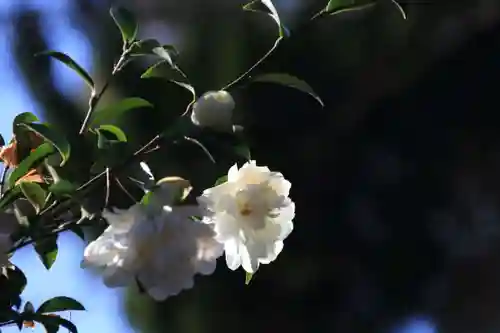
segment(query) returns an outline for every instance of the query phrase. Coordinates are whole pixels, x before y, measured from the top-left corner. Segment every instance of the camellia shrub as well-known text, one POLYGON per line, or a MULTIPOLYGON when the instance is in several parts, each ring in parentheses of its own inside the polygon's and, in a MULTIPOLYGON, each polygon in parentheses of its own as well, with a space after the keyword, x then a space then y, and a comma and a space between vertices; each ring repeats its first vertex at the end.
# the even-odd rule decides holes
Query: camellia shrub
MULTIPOLYGON (((29 301, 22 300, 20 296, 28 281, 20 268, 9 262, 13 253, 26 246, 32 246, 46 268, 50 268, 58 257, 57 235, 70 230, 84 239, 83 226, 102 226, 104 232, 88 244, 82 256, 82 267, 98 268, 106 285, 110 287, 136 286, 158 302, 193 287, 195 274, 210 275, 215 271, 217 260, 223 256, 227 267, 233 271, 242 268, 246 273, 247 285, 260 266, 272 263, 284 249, 284 242, 294 228, 295 204, 289 196, 291 184, 279 171, 269 169, 263 161, 253 161, 243 138, 244 128, 233 121, 233 112, 237 104, 230 92, 235 87, 253 82, 265 82, 279 84, 307 93, 322 104, 321 99, 305 81, 287 73, 258 73, 258 67, 278 47, 283 39, 291 37, 270 0, 256 0, 244 6, 244 10, 265 13, 274 20, 278 29, 278 36, 272 48, 251 68, 226 86, 200 95, 177 63, 179 55, 175 48, 153 39, 137 40, 138 25, 132 13, 124 8, 111 8, 110 13, 122 36, 123 48, 107 82, 98 85, 89 74, 67 54, 55 51, 41 52, 38 57, 51 57, 75 71, 86 83, 91 92, 87 113, 81 125, 76 145, 63 130, 39 120, 33 113, 21 113, 13 120, 13 136, 7 143, 1 138, 0 159, 4 164, 0 193, 0 326, 17 325, 20 329, 41 323, 48 332, 57 332, 61 326, 74 333, 78 330, 73 323, 57 315, 61 311, 86 309, 76 300, 62 296, 48 300, 36 309, 29 301), (179 118, 159 133, 154 134, 149 142, 134 151, 126 133, 112 123, 124 113, 137 108, 152 107, 151 103, 141 98, 130 97, 112 105, 102 106, 101 100, 112 80, 133 61, 145 56, 157 58, 157 62, 142 73, 142 78, 161 77, 186 89, 193 95, 179 118), (243 165, 235 164, 209 188, 202 190, 196 200, 188 201, 192 188, 189 180, 173 175, 156 175, 148 165, 148 158, 163 145, 180 140, 186 140, 198 146, 212 162, 216 161, 198 137, 200 132, 210 135, 223 133, 237 143, 234 154, 247 160, 243 165), (125 209, 110 206, 109 199, 112 181, 118 183, 123 191, 134 200, 134 204, 125 209), (72 163, 72 155, 81 153, 74 150, 75 145, 84 150, 90 161, 88 168, 72 163), (137 199, 121 184, 120 179, 125 179, 144 195, 137 199), (106 191, 104 196, 94 194, 103 187, 106 191)), ((330 0, 325 8, 311 19, 312 21, 350 10, 361 10, 374 6, 375 2, 330 0)), ((396 2, 388 0, 403 14, 396 2)))

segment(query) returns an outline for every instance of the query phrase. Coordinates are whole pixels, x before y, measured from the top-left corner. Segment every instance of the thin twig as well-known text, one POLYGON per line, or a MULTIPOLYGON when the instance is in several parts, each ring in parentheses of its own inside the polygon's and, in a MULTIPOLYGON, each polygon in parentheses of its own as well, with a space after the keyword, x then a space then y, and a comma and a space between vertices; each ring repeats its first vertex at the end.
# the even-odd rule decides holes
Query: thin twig
POLYGON ((126 188, 119 179, 118 177, 114 177, 114 179, 117 184, 124 193, 125 193, 135 204, 136 200, 133 196, 126 188))
POLYGON ((279 44, 280 42, 283 38, 281 35, 275 42, 272 48, 260 59, 246 71, 234 80, 221 89, 222 90, 227 90, 238 83, 244 79, 248 76, 250 78, 249 74, 258 66, 272 54, 279 44))
POLYGON ((110 168, 108 166, 105 170, 106 172, 106 190, 104 207, 107 207, 109 202, 110 195, 111 189, 110 168))
POLYGON ((96 109, 98 103, 109 86, 111 80, 124 66, 128 58, 128 54, 130 53, 130 48, 125 50, 124 51, 118 61, 114 66, 110 77, 105 83, 98 94, 94 89, 89 101, 89 107, 85 117, 80 128, 79 133, 81 135, 83 134, 88 126, 93 115, 96 109))

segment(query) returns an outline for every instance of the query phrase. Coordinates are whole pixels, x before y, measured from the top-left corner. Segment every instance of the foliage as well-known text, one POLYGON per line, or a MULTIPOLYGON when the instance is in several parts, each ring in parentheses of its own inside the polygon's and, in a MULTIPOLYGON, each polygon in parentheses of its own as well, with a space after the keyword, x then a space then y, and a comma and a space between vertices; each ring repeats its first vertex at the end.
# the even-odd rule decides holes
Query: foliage
MULTIPOLYGON (((15 214, 18 223, 13 230, 4 233, 7 237, 5 252, 10 255, 23 247, 32 245, 46 269, 50 269, 58 257, 57 237, 61 232, 72 231, 84 238, 81 227, 105 223, 104 209, 110 208, 109 199, 115 183, 128 195, 129 190, 123 183, 144 194, 139 198, 130 195, 139 206, 148 206, 157 199, 154 195, 165 185, 177 187, 168 191, 176 197, 175 204, 182 204, 189 199, 191 187, 188 181, 180 177, 164 177, 157 182, 146 162, 160 147, 183 141, 194 144, 214 163, 218 163, 204 141, 216 142, 218 146, 231 145, 227 158, 234 161, 251 159, 251 150, 244 138, 244 128, 231 122, 231 127, 222 129, 216 125, 221 121, 220 110, 225 109, 224 123, 230 120, 235 104, 231 96, 232 89, 255 83, 279 84, 307 94, 323 106, 323 101, 308 83, 290 74, 278 72, 256 73, 259 66, 287 39, 293 37, 280 18, 271 0, 255 0, 242 8, 247 11, 263 13, 272 18, 277 26, 277 38, 268 52, 245 72, 224 86, 214 90, 215 94, 200 93, 178 63, 179 55, 175 47, 153 39, 137 40, 139 27, 134 15, 125 8, 118 7, 110 9, 110 14, 121 34, 123 45, 122 51, 111 71, 110 80, 101 84, 66 53, 55 51, 38 52, 37 57, 49 57, 64 64, 79 75, 91 91, 87 112, 76 137, 49 123, 42 122, 32 113, 21 113, 13 121, 14 136, 7 146, 0 136, 3 147, 0 156, 5 165, 0 194, 0 208, 4 214, 15 214), (125 130, 116 124, 127 113, 135 110, 155 107, 152 103, 140 97, 128 97, 116 103, 101 105, 102 98, 114 78, 122 72, 131 61, 148 56, 157 61, 144 71, 141 77, 145 79, 160 78, 186 89, 192 96, 179 118, 152 135, 150 141, 144 144, 130 140, 125 130), (76 147, 89 147, 85 155, 89 166, 83 169, 71 163, 76 147), (138 177, 138 166, 142 171, 138 177), (224 100, 221 96, 231 97, 224 100)), ((60 326, 77 333, 77 328, 69 321, 52 313, 63 311, 86 309, 78 301, 62 296, 47 300, 36 309, 29 301, 22 301, 21 295, 28 281, 20 268, 13 265, 7 259, 0 263, 2 270, 0 277, 0 326, 14 325, 32 327, 35 322, 42 323, 48 332, 57 332, 60 326)), ((374 2, 360 1, 332 1, 308 23, 342 12, 375 6, 374 2)), ((248 269, 243 263, 246 272, 245 284, 249 284, 257 268, 248 269)), ((214 186, 223 186, 232 180, 224 175, 214 182, 214 186)), ((241 208, 242 215, 250 214, 251 209, 241 208)), ((392 0, 398 10, 404 15, 400 6, 392 0)), ((197 221, 204 217, 192 216, 197 221)), ((154 81, 161 86, 163 81, 154 81)))

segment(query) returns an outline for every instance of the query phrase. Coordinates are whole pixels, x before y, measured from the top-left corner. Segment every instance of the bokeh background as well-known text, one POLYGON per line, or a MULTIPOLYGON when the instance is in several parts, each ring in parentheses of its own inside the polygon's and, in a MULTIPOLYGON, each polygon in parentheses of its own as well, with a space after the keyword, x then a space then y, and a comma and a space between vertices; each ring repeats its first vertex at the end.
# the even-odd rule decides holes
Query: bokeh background
MULTIPOLYGON (((383 1, 372 10, 343 15, 312 23, 307 20, 326 5, 326 0, 274 0, 276 6, 292 35, 260 70, 288 72, 308 81, 327 104, 322 110, 312 98, 289 89, 260 83, 231 91, 237 102, 237 120, 243 125, 255 158, 293 181, 292 195, 297 207, 296 227, 276 263, 262 268, 249 286, 245 286, 243 272, 229 272, 222 261, 213 277, 197 279, 196 288, 161 303, 154 303, 135 289, 107 290, 96 276, 79 268, 84 243, 70 234, 60 237, 60 258, 48 273, 28 247, 13 258, 30 279, 23 297, 36 305, 53 296, 66 295, 82 301, 89 311, 70 315, 82 332, 172 332, 203 333, 232 331, 249 332, 290 332, 487 333, 500 331, 500 177, 500 152, 497 78, 500 73, 500 3, 496 0, 458 1, 400 0, 409 20, 403 21, 396 8, 383 1)), ((0 98, 3 104, 0 130, 8 138, 14 114, 28 110, 75 134, 87 108, 88 92, 77 76, 58 63, 32 57, 38 50, 55 49, 69 53, 102 84, 121 48, 121 38, 108 15, 109 0, 0 0, 0 98)), ((200 92, 220 88, 253 64, 272 45, 276 31, 272 21, 261 15, 241 11, 243 1, 231 0, 126 0, 116 2, 131 8, 140 20, 140 38, 156 38, 181 50, 180 63, 200 92)), ((182 112, 190 97, 182 88, 161 81, 137 79, 147 63, 133 62, 104 96, 103 104, 128 96, 140 96, 154 103, 155 109, 131 113, 119 123, 137 142, 144 142, 182 112)), ((151 164, 158 173, 179 172, 201 188, 208 186, 228 166, 212 167, 198 151, 183 145, 174 150, 160 151, 152 158, 151 164)))

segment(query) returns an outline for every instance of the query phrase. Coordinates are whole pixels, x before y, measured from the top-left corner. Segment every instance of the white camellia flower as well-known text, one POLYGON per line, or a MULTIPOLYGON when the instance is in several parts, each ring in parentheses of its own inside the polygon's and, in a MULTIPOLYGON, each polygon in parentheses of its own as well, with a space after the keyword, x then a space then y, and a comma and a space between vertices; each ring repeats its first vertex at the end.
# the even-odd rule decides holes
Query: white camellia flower
POLYGON ((240 266, 249 273, 255 273, 260 264, 267 264, 275 260, 283 248, 283 242, 293 229, 293 219, 295 215, 295 205, 288 196, 292 184, 285 179, 281 173, 270 171, 267 167, 257 166, 254 161, 250 161, 238 169, 237 165, 232 166, 228 173, 226 182, 212 188, 205 190, 197 200, 205 210, 204 222, 213 225, 216 233, 216 240, 223 244, 228 267, 232 270, 236 270, 240 266))
POLYGON ((202 95, 194 104, 192 110, 191 119, 194 124, 201 127, 209 127, 216 130, 228 131, 232 129, 232 116, 235 106, 235 102, 231 95, 226 91, 222 90, 220 91, 209 91, 202 95))
POLYGON ((130 285, 136 278, 154 300, 163 300, 170 296, 176 295, 183 290, 193 287, 195 274, 211 275, 214 271, 216 266, 216 259, 221 256, 223 251, 222 247, 214 238, 213 228, 190 218, 201 214, 197 206, 174 206, 164 205, 159 211, 157 206, 151 207, 141 204, 136 204, 127 210, 107 211, 103 212, 103 216, 107 219, 109 226, 100 237, 85 248, 83 266, 103 267, 104 283, 110 287, 116 287, 130 285))

